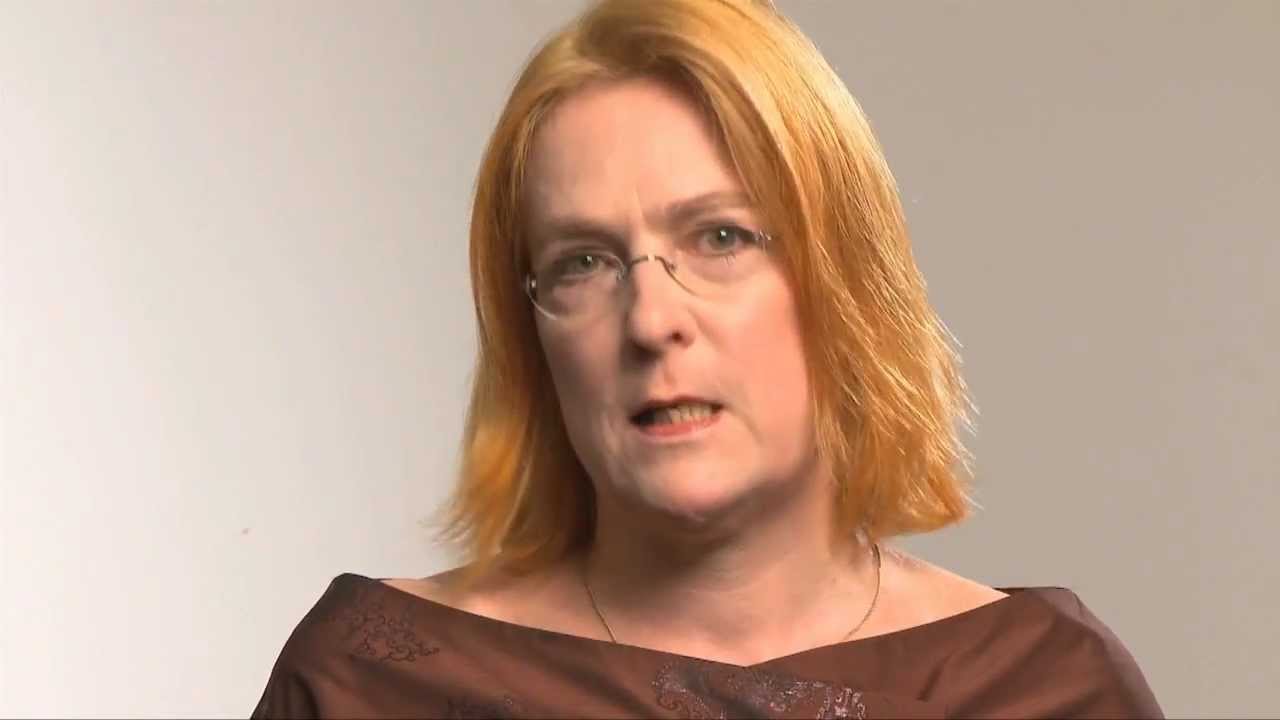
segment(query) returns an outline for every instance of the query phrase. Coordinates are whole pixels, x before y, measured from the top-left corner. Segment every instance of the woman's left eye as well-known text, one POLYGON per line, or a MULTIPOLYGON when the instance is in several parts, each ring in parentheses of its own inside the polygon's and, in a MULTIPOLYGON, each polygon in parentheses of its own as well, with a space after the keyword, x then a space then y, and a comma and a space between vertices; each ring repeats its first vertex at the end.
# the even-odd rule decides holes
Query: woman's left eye
POLYGON ((700 232, 699 236, 702 241, 706 243, 706 249, 718 253, 722 253, 736 250, 742 245, 753 244, 756 239, 755 234, 740 227, 731 225, 725 225, 709 228, 700 232))

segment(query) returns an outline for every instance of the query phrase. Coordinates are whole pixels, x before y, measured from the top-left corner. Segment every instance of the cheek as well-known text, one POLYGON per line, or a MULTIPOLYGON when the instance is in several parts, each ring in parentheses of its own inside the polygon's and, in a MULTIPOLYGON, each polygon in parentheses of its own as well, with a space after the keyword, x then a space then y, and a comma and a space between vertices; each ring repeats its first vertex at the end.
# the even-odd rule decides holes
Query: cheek
POLYGON ((539 326, 539 335, 543 350, 556 390, 567 425, 572 428, 603 401, 601 391, 608 386, 607 379, 609 364, 602 350, 606 345, 602 342, 584 342, 579 338, 571 339, 555 329, 549 329, 539 326))
POLYGON ((809 424, 810 390, 799 322, 789 291, 779 288, 765 301, 753 309, 754 319, 743 327, 744 344, 737 354, 748 376, 742 379, 749 385, 754 413, 764 429, 789 435, 807 430, 809 424))
POLYGON ((571 339, 553 329, 540 329, 539 336, 560 407, 560 411, 570 445, 587 472, 594 477, 607 473, 611 448, 615 447, 617 429, 610 426, 608 420, 615 375, 612 362, 605 349, 609 346, 603 337, 596 342, 584 342, 580 333, 571 339))

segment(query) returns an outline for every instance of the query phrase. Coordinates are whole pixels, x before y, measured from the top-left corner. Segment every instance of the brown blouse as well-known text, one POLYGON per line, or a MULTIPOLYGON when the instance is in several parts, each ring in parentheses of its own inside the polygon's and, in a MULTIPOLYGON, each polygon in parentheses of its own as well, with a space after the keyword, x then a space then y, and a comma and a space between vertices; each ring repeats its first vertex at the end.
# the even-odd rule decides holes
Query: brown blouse
POLYGON ((852 718, 1035 717, 1076 718, 1164 717, 1135 660, 1111 631, 1067 588, 1000 588, 1010 596, 966 612, 912 628, 807 650, 747 667, 517 625, 452 608, 356 574, 339 575, 286 641, 252 717, 447 718, 548 718, 552 717, 731 718, 744 717, 852 718))

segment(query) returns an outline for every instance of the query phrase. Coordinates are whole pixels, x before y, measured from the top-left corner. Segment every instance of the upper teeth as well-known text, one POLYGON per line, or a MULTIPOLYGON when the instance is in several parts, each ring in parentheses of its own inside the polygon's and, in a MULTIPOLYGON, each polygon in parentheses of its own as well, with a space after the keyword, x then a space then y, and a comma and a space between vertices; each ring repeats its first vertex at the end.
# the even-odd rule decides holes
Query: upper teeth
POLYGON ((714 412, 714 408, 709 404, 703 403, 689 403, 655 409, 653 415, 655 423, 670 423, 685 422, 708 417, 714 412))

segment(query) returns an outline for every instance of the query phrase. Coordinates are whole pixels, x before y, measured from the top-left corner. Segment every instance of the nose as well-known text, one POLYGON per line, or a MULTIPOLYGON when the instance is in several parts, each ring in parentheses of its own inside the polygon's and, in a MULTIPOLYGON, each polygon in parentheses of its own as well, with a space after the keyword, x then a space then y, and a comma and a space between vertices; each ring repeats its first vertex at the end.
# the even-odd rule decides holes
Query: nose
POLYGON ((625 330, 628 337, 635 345, 657 354, 670 346, 686 346, 693 340, 695 328, 688 301, 690 296, 668 271, 666 261, 655 256, 646 256, 635 259, 628 275, 629 292, 624 293, 625 330))

